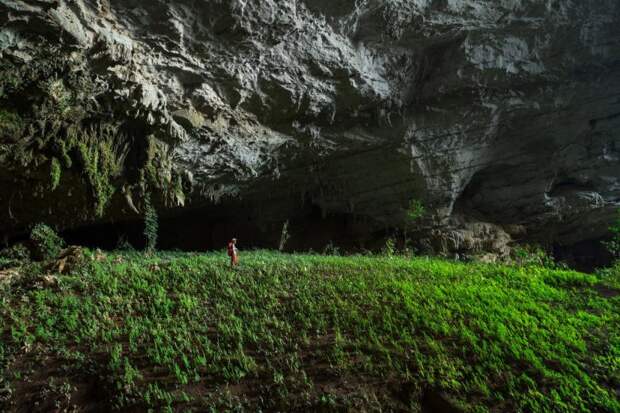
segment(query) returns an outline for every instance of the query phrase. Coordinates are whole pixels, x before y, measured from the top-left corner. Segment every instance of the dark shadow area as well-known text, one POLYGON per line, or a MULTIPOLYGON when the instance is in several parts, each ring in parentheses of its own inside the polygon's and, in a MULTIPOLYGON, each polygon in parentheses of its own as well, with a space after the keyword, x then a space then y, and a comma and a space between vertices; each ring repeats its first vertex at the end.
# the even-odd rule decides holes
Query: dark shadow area
MULTIPOLYGON (((348 214, 325 214, 318 205, 307 203, 293 217, 279 216, 272 214, 262 214, 256 208, 239 206, 221 207, 207 207, 191 210, 185 210, 181 213, 160 217, 157 248, 164 250, 203 251, 224 249, 231 238, 236 237, 240 249, 279 249, 284 224, 288 221, 284 251, 311 251, 320 252, 330 245, 337 247, 342 251, 353 252, 371 248, 385 235, 385 231, 373 232, 363 218, 348 214)), ((144 222, 140 218, 130 221, 93 225, 66 231, 61 234, 68 243, 109 250, 119 248, 128 243, 136 249, 141 249, 145 247, 144 222)))
POLYGON ((554 184, 551 190, 547 192, 547 195, 551 197, 565 196, 565 195, 582 191, 584 192, 591 191, 596 191, 595 187, 587 183, 580 182, 573 178, 565 178, 557 180, 554 184))
POLYGON ((556 261, 565 263, 571 268, 583 272, 593 272, 598 269, 609 266, 613 264, 613 256, 608 252, 603 243, 607 239, 601 238, 581 242, 569 246, 557 245, 553 245, 553 255, 556 261))
POLYGON ((143 233, 144 229, 144 225, 142 221, 129 221, 120 223, 100 224, 96 224, 65 231, 61 233, 62 238, 70 245, 80 245, 92 248, 99 248, 109 250, 118 248, 120 244, 126 241, 134 247, 141 250, 145 245, 143 233))
POLYGON ((500 165, 482 169, 474 174, 455 202, 453 209, 454 213, 468 216, 482 221, 493 222, 502 222, 509 213, 505 210, 505 206, 493 201, 501 198, 496 196, 495 192, 504 188, 510 185, 506 177, 511 175, 504 172, 513 168, 508 165, 500 165))

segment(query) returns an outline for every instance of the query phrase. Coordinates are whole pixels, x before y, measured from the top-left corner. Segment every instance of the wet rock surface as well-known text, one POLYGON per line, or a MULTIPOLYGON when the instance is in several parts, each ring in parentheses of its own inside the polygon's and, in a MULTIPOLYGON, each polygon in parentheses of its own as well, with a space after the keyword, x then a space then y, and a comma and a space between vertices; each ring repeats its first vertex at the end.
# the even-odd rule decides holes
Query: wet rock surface
POLYGON ((554 1, 526 0, 483 1, 365 0, 356 2, 311 0, 289 1, 4 0, 0 5, 0 53, 4 77, 0 90, 0 234, 18 234, 34 222, 45 221, 67 230, 96 223, 140 219, 143 194, 157 189, 160 214, 172 217, 191 211, 216 224, 238 227, 240 219, 277 239, 285 220, 304 222, 304 217, 350 216, 350 235, 404 225, 410 200, 421 200, 429 214, 420 224, 429 238, 445 243, 448 250, 486 249, 502 255, 509 228, 520 227, 519 239, 571 244, 602 236, 620 203, 620 3, 614 0, 554 1), (107 176, 104 183, 92 176, 92 160, 81 149, 82 130, 101 133, 104 124, 115 127, 109 138, 117 164, 100 164, 96 172, 107 176), (71 147, 65 163, 59 146, 76 134, 71 147), (61 177, 54 179, 53 158, 60 159, 61 177))

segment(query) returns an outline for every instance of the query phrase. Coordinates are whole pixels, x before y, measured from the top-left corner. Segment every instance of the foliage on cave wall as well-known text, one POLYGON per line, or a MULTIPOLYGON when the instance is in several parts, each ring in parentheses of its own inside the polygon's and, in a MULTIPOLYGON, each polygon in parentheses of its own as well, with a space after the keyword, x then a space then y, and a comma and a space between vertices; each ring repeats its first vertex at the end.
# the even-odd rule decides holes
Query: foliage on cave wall
POLYGON ((72 130, 68 151, 73 152, 77 151, 79 161, 86 180, 92 192, 95 203, 95 211, 99 216, 103 215, 106 206, 115 192, 113 181, 121 178, 129 148, 128 140, 119 131, 118 127, 108 124, 102 124, 87 130, 82 128, 72 130))
POLYGON ((174 169, 172 160, 169 154, 168 145, 151 136, 148 140, 146 154, 146 162, 140 172, 140 181, 143 185, 143 190, 146 192, 148 188, 155 189, 159 189, 162 194, 162 201, 167 206, 183 206, 185 203, 185 195, 182 176, 174 169))
POLYGON ((162 200, 168 205, 182 205, 185 201, 181 176, 175 172, 168 154, 168 146, 151 136, 147 125, 139 129, 144 135, 126 133, 125 123, 131 121, 127 114, 119 115, 119 106, 109 94, 107 85, 99 81, 79 53, 68 54, 59 49, 45 44, 29 62, 18 62, 4 58, 0 64, 0 162, 5 169, 26 168, 33 171, 44 166, 51 191, 62 187, 62 177, 69 172, 80 177, 92 198, 91 212, 96 216, 103 216, 119 188, 130 188, 129 193, 137 193, 143 198, 147 191, 160 191, 162 200), (132 158, 127 158, 131 151, 135 152, 132 158))

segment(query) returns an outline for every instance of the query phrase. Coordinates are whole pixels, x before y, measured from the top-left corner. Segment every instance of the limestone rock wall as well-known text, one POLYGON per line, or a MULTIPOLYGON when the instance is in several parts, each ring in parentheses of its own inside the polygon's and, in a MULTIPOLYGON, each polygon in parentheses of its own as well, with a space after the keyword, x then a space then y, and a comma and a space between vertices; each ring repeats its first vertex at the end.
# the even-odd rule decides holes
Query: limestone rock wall
POLYGON ((434 232, 479 222, 524 228, 527 236, 569 244, 602 235, 620 201, 620 3, 616 0, 330 0, 0 0, 0 50, 4 79, 0 79, 0 232, 18 232, 33 222, 46 220, 67 229, 97 221, 128 219, 140 215, 141 196, 147 191, 159 191, 160 209, 176 213, 184 208, 232 208, 236 205, 262 210, 257 219, 281 222, 298 213, 305 203, 320 209, 322 214, 349 214, 363 220, 370 229, 403 225, 411 199, 421 200, 428 210, 422 225, 434 232), (58 142, 84 139, 76 130, 100 130, 102 125, 112 125, 120 131, 112 141, 127 149, 114 152, 118 167, 106 169, 111 190, 101 214, 93 213, 93 199, 106 195, 89 174, 76 142, 57 185, 50 185, 51 158, 59 158, 58 142), (57 108, 67 106, 60 114, 41 116, 44 107, 57 108), (20 73, 12 82, 9 73, 20 73))

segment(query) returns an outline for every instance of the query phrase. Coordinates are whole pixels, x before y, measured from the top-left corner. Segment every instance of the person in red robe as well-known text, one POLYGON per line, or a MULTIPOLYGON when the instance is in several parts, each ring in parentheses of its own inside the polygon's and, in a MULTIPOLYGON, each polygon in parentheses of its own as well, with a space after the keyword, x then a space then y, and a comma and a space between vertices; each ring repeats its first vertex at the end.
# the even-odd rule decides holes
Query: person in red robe
POLYGON ((236 247, 237 238, 233 238, 228 244, 227 249, 228 255, 231 259, 230 263, 231 267, 232 268, 237 265, 239 261, 238 256, 238 250, 236 247))

